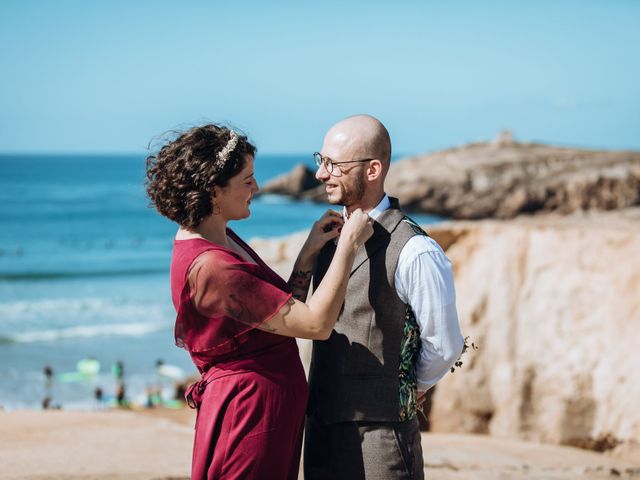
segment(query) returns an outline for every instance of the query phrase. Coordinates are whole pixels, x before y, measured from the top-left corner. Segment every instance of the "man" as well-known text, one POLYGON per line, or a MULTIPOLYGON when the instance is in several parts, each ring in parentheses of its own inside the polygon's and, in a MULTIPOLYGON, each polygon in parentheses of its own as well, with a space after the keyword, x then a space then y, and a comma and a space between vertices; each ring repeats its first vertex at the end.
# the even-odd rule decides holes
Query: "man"
MULTIPOLYGON (((325 186, 329 203, 343 205, 345 217, 359 207, 374 219, 374 234, 357 253, 349 282, 346 299, 331 337, 325 341, 314 341, 310 378, 310 399, 307 419, 304 462, 306 479, 423 479, 423 462, 417 411, 426 391, 441 379, 459 357, 464 343, 457 317, 451 264, 440 247, 400 210, 397 200, 384 194, 384 181, 390 165, 391 145, 388 130, 376 119, 367 115, 357 115, 338 122, 326 134, 321 151, 314 155, 318 168, 316 176, 325 186)), ((319 283, 327 269, 335 249, 333 242, 328 242, 318 259, 314 273, 314 285, 319 283)))

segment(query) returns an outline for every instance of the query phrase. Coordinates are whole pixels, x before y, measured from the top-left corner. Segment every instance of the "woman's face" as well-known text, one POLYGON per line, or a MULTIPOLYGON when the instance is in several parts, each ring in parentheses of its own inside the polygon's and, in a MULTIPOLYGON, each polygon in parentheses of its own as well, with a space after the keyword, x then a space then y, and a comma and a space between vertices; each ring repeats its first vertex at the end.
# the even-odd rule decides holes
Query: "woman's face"
POLYGON ((259 191, 258 185, 254 177, 254 159, 251 155, 247 155, 244 168, 235 176, 230 179, 228 185, 224 187, 214 187, 214 196, 213 200, 220 210, 220 215, 226 220, 237 220, 249 217, 250 213, 250 203, 254 194, 259 191))

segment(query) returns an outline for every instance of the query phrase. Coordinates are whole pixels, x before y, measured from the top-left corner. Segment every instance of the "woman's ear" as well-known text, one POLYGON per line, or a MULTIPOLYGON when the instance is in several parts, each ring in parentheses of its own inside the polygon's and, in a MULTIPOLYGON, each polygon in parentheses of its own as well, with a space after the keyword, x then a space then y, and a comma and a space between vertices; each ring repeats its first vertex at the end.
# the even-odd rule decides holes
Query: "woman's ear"
POLYGON ((379 178, 382 172, 382 164, 380 160, 375 159, 370 161, 369 166, 367 170, 367 179, 371 181, 379 178))

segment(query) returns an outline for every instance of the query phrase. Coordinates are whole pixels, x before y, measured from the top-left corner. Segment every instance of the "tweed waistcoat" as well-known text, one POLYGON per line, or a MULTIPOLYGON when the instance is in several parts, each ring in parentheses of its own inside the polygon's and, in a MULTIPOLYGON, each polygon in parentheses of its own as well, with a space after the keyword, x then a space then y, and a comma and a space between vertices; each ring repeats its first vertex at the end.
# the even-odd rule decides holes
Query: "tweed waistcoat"
MULTIPOLYGON (((325 424, 347 421, 398 421, 400 408, 399 391, 399 375, 401 346, 407 306, 397 295, 394 283, 395 272, 401 250, 410 238, 419 233, 411 223, 403 221, 404 216, 396 199, 390 197, 391 207, 383 212, 374 223, 374 235, 357 251, 347 289, 346 298, 337 322, 329 339, 325 341, 314 341, 309 383, 310 393, 308 414, 318 416, 325 424)), ((319 284, 327 270, 335 251, 335 244, 329 241, 319 256, 314 273, 314 289, 319 284)))

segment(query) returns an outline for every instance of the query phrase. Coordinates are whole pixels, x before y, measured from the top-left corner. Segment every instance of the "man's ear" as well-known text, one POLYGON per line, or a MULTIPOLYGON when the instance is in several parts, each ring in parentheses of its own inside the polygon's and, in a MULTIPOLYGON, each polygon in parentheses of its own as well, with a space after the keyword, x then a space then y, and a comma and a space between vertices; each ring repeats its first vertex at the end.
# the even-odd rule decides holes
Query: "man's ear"
POLYGON ((375 159, 370 161, 366 174, 368 180, 372 181, 377 179, 381 176, 382 172, 382 164, 380 160, 375 159))

